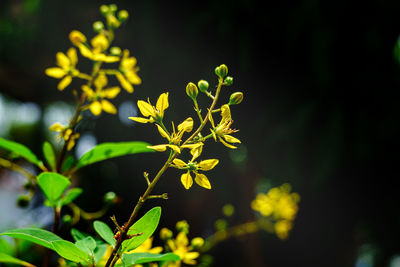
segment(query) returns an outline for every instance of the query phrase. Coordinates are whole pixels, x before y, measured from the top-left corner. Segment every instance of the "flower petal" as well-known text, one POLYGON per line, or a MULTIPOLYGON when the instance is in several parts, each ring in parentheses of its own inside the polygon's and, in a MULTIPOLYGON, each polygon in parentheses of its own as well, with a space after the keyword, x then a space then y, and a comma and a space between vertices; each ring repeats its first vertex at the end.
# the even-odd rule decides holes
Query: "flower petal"
POLYGON ((99 74, 95 80, 94 79, 94 84, 96 88, 98 91, 105 87, 106 86, 108 82, 107 78, 105 74, 99 74))
POLYGON ((232 149, 236 149, 237 147, 230 144, 225 141, 220 137, 219 136, 219 141, 227 147, 232 149))
POLYGON ((221 122, 230 121, 231 119, 231 115, 229 106, 226 104, 221 107, 221 118, 222 116, 221 122))
POLYGON ((101 92, 101 96, 105 98, 112 99, 116 97, 120 92, 120 88, 117 86, 113 87, 111 87, 106 89, 102 91, 101 92))
POLYGON ((127 92, 132 93, 134 90, 132 86, 125 78, 121 73, 118 73, 117 72, 116 77, 119 81, 121 85, 127 92))
POLYGON ((204 160, 197 164, 198 167, 202 170, 207 171, 213 169, 219 162, 219 160, 217 159, 207 159, 209 160, 204 160))
POLYGON ((193 119, 190 117, 188 118, 180 124, 178 126, 178 132, 183 131, 188 132, 192 131, 193 127, 193 119))
POLYGON ((93 53, 85 44, 81 43, 77 45, 79 46, 78 47, 80 51, 81 55, 87 58, 92 59, 93 55, 93 53))
POLYGON ((102 111, 102 106, 100 102, 99 101, 96 101, 92 102, 89 106, 90 111, 96 116, 100 115, 102 111))
POLYGON ((54 131, 59 132, 63 131, 66 127, 61 124, 62 123, 57 122, 53 124, 49 127, 50 132, 51 131, 54 131))
POLYGON ((178 146, 169 144, 170 145, 166 145, 169 147, 173 150, 178 153, 181 153, 180 148, 178 146))
POLYGON ((173 160, 173 162, 177 167, 182 168, 186 167, 187 164, 183 161, 179 159, 178 160, 177 158, 173 160))
POLYGON ((81 88, 84 93, 86 93, 86 94, 90 100, 93 97, 95 93, 94 92, 89 86, 85 85, 84 84, 81 88))
POLYGON ((129 117, 127 118, 140 123, 144 123, 153 122, 150 120, 145 118, 137 117, 129 117))
POLYGON ((73 66, 74 67, 77 63, 78 61, 77 52, 75 48, 69 48, 67 52, 67 55, 70 60, 71 64, 71 66, 73 66))
POLYGON ((161 136, 165 138, 166 138, 169 142, 170 138, 167 132, 163 129, 162 128, 160 125, 156 124, 158 130, 161 136))
POLYGON ((51 67, 53 68, 48 68, 45 70, 45 74, 51 77, 59 79, 65 76, 67 73, 64 69, 56 67, 51 67))
POLYGON ((132 70, 133 71, 129 71, 125 72, 125 75, 129 82, 133 84, 136 84, 137 85, 142 83, 141 79, 137 74, 136 72, 132 70))
MULTIPOLYGON (((189 171, 186 173, 181 175, 181 182, 185 188, 185 189, 189 189, 192 185, 193 184, 193 180, 191 176, 190 177, 190 173, 189 171)), ((179 237, 179 234, 178 235, 179 237)))
POLYGON ((232 143, 240 143, 242 142, 238 139, 232 136, 228 135, 223 135, 223 137, 227 142, 232 143))
POLYGON ((71 65, 70 59, 62 52, 57 52, 56 57, 57 65, 66 70, 68 70, 70 67, 70 63, 71 65))
POLYGON ((211 189, 211 185, 208 179, 204 174, 200 174, 196 173, 195 180, 195 181, 198 185, 207 189, 211 189))
POLYGON ((139 109, 144 117, 150 117, 148 116, 155 117, 156 115, 156 114, 154 110, 154 107, 148 103, 142 100, 139 100, 137 103, 137 105, 139 109))
POLYGON ((160 95, 158 99, 156 104, 156 108, 160 113, 163 118, 164 111, 168 108, 169 105, 168 100, 168 92, 160 95))
POLYGON ((165 151, 168 145, 162 144, 161 145, 149 146, 146 147, 160 152, 161 152, 165 151))
POLYGON ((117 113, 117 109, 116 108, 112 103, 107 100, 103 99, 104 100, 101 100, 102 109, 106 112, 111 114, 115 114, 117 113))
POLYGON ((58 84, 57 89, 61 91, 65 89, 72 81, 72 77, 69 75, 65 76, 58 84))

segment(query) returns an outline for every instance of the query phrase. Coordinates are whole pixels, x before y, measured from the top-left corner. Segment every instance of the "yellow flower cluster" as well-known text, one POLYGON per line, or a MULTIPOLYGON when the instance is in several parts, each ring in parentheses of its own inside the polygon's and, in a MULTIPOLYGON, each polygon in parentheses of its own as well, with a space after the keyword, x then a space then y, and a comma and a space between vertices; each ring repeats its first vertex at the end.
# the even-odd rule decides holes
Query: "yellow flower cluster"
POLYGON ((108 82, 107 75, 114 76, 117 78, 120 84, 127 92, 132 93, 134 90, 133 86, 141 84, 141 80, 137 73, 139 69, 136 65, 136 58, 130 56, 129 50, 121 51, 120 47, 110 47, 114 38, 114 30, 119 27, 121 23, 127 19, 128 13, 124 10, 120 10, 116 16, 117 7, 114 5, 107 6, 103 5, 100 10, 105 17, 107 27, 100 21, 95 22, 93 27, 97 33, 89 42, 84 34, 76 30, 71 31, 69 38, 74 47, 69 48, 66 54, 59 52, 56 55, 56 67, 47 68, 45 71, 46 75, 57 79, 61 79, 57 86, 58 90, 63 90, 72 83, 73 78, 80 78, 88 82, 80 87, 85 98, 89 103, 86 107, 95 115, 100 115, 102 111, 113 114, 117 112, 116 108, 107 99, 113 99, 119 94, 120 90, 118 86, 106 88, 108 82), (77 48, 82 56, 93 62, 93 69, 90 75, 83 72, 77 68, 78 60, 77 48), (119 67, 111 69, 102 69, 103 63, 115 63, 119 61, 119 67))
POLYGON ((74 133, 72 129, 70 127, 66 126, 63 125, 57 122, 52 125, 51 125, 49 129, 52 131, 58 132, 57 139, 62 139, 67 142, 68 142, 67 146, 67 150, 71 150, 74 146, 76 141, 80 136, 80 134, 78 133, 74 133))
POLYGON ((232 77, 225 77, 227 74, 227 67, 223 64, 216 69, 219 80, 215 95, 208 91, 208 82, 202 80, 198 82, 198 87, 193 83, 188 83, 186 90, 187 95, 193 100, 195 110, 199 118, 200 122, 199 128, 189 137, 185 141, 183 137, 185 133, 192 133, 194 126, 194 121, 192 117, 187 118, 175 128, 175 124, 172 121, 172 130, 168 130, 163 121, 166 109, 169 107, 168 92, 162 93, 157 100, 155 106, 149 101, 138 100, 137 105, 143 117, 128 117, 133 121, 141 123, 154 123, 160 135, 168 141, 168 143, 151 146, 148 148, 162 152, 170 148, 170 157, 171 161, 168 167, 172 167, 186 171, 181 176, 181 182, 186 189, 190 189, 193 184, 193 178, 190 173, 194 174, 194 181, 200 186, 207 189, 211 189, 211 184, 207 176, 198 171, 210 171, 219 163, 219 159, 208 159, 199 161, 195 161, 201 154, 206 140, 213 137, 215 141, 219 141, 227 147, 233 149, 238 148, 232 144, 242 142, 231 135, 239 130, 230 128, 233 122, 229 105, 239 104, 243 99, 243 94, 239 92, 234 93, 227 104, 222 105, 219 109, 213 109, 216 103, 221 89, 223 85, 232 85, 232 77), (199 91, 204 93, 213 100, 205 118, 201 114, 197 101, 199 91), (189 161, 186 161, 176 158, 182 153, 184 149, 188 149, 192 157, 189 161), (201 133, 208 121, 211 123, 211 133, 203 137, 201 133), (215 122, 211 113, 220 111, 221 115, 221 120, 217 125, 215 122))
POLYGON ((300 200, 299 194, 291 192, 291 186, 286 183, 278 187, 274 187, 270 189, 267 193, 261 193, 257 194, 256 198, 251 202, 251 206, 253 210, 258 211, 263 217, 267 217, 272 219, 274 223, 274 231, 280 239, 286 239, 292 227, 295 218, 298 211, 298 203, 300 200))

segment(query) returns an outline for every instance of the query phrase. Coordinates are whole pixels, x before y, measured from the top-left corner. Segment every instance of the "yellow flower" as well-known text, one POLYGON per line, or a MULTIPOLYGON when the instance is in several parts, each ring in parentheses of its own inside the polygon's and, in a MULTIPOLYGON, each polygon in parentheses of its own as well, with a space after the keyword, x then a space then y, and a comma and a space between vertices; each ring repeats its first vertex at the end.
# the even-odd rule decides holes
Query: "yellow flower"
POLYGON ((82 90, 86 93, 88 100, 92 102, 89 104, 89 108, 92 113, 97 116, 101 114, 102 110, 108 113, 115 114, 117 113, 117 109, 112 103, 104 98, 113 99, 118 95, 120 91, 120 87, 111 87, 103 90, 103 87, 107 85, 108 81, 106 75, 100 73, 94 82, 96 90, 94 91, 86 85, 82 85, 82 90))
POLYGON ((153 237, 150 237, 143 243, 138 247, 135 249, 125 253, 129 254, 134 253, 149 253, 158 254, 162 252, 163 250, 163 248, 161 246, 153 247, 152 246, 153 237))
POLYGON ((59 79, 62 79, 57 86, 58 90, 62 90, 66 88, 71 82, 73 77, 79 75, 79 71, 75 67, 78 61, 77 53, 75 48, 70 48, 65 55, 65 54, 59 51, 56 55, 56 59, 58 67, 46 68, 45 72, 48 76, 59 79))
POLYGON ((191 144, 180 146, 181 140, 182 137, 184 132, 188 132, 192 131, 193 127, 193 119, 190 117, 185 120, 185 121, 178 125, 178 131, 176 134, 175 128, 173 124, 173 130, 172 134, 170 134, 166 131, 158 124, 156 124, 158 130, 161 136, 167 139, 169 143, 168 144, 164 144, 152 146, 148 146, 148 148, 150 148, 160 152, 165 151, 167 147, 171 148, 173 150, 178 153, 181 153, 181 148, 187 148, 192 149, 195 147, 202 145, 202 143, 192 144, 191 144))
POLYGON ((156 106, 151 105, 150 101, 147 102, 140 100, 136 103, 140 111, 144 117, 148 117, 148 119, 139 117, 129 117, 129 119, 142 123, 148 123, 148 122, 152 123, 154 122, 161 123, 164 116, 164 112, 168 107, 169 106, 168 99, 168 93, 164 93, 159 96, 159 97, 156 103, 156 106))
POLYGON ((217 126, 215 126, 215 125, 212 117, 210 113, 210 121, 212 125, 213 129, 211 129, 211 132, 216 142, 218 137, 219 141, 229 148, 235 149, 237 147, 230 144, 231 143, 240 143, 242 142, 238 139, 228 134, 230 134, 239 131, 235 129, 231 129, 230 127, 233 122, 231 118, 231 116, 230 109, 228 105, 223 105, 221 108, 221 120, 217 126))
POLYGON ((132 85, 136 85, 141 84, 141 80, 137 73, 139 69, 136 65, 137 61, 135 57, 129 57, 129 50, 124 50, 122 59, 121 60, 119 70, 121 71, 117 73, 116 76, 120 83, 123 88, 131 94, 134 90, 132 85))
POLYGON ((185 232, 179 232, 175 240, 171 239, 167 240, 167 244, 172 251, 173 253, 177 254, 180 258, 180 260, 174 263, 167 265, 170 267, 177 267, 181 266, 181 262, 191 265, 195 265, 196 263, 195 259, 199 257, 201 253, 192 251, 192 247, 189 246, 189 241, 187 237, 185 232))
POLYGON ((78 133, 73 133, 73 130, 67 126, 65 126, 57 122, 50 126, 49 128, 52 132, 53 131, 61 133, 57 136, 57 139, 64 139, 64 141, 68 142, 67 147, 68 152, 70 150, 74 147, 76 141, 80 136, 80 134, 78 133))
MULTIPOLYGON (((207 189, 211 189, 211 185, 208 179, 204 174, 198 173, 198 170, 207 171, 212 169, 219 163, 219 159, 209 159, 198 162, 200 163, 195 162, 193 156, 192 160, 187 163, 177 158, 173 160, 173 167, 180 169, 187 170, 187 172, 181 175, 181 182, 186 189, 189 189, 193 183, 193 179, 189 172, 193 172, 195 176, 195 181, 198 185, 207 189)), ((197 157, 197 154, 193 155, 197 157)))
POLYGON ((80 32, 75 30, 70 33, 69 38, 73 45, 77 46, 83 56, 92 60, 102 62, 111 63, 119 61, 119 56, 114 56, 106 55, 105 53, 108 48, 110 44, 106 36, 102 33, 100 33, 93 38, 92 38, 90 42, 92 47, 88 46, 90 45, 86 43, 86 37, 80 32))

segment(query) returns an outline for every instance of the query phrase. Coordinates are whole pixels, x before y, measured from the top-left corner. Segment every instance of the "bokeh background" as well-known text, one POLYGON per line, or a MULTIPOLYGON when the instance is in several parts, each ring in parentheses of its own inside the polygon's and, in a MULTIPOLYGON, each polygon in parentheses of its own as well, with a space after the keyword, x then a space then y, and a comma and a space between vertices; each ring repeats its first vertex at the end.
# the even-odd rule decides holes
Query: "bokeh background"
MULTIPOLYGON (((221 207, 228 202, 237 208, 232 224, 249 221, 254 215, 249 205, 259 188, 279 185, 287 181, 301 196, 300 209, 289 239, 283 242, 271 234, 259 233, 224 243, 213 249, 214 266, 349 266, 364 267, 381 266, 400 267, 400 222, 398 185, 398 108, 400 81, 400 68, 393 55, 393 50, 400 32, 400 1, 323 1, 311 0, 289 1, 220 1, 115 1, 118 7, 130 11, 129 21, 117 31, 115 43, 122 48, 128 48, 137 59, 142 83, 131 96, 124 92, 114 102, 119 108, 119 116, 103 115, 97 118, 87 114, 79 130, 83 136, 74 153, 79 155, 89 147, 102 142, 141 140, 158 145, 162 139, 152 127, 132 123, 125 118, 137 112, 135 101, 149 97, 154 102, 162 92, 170 92, 170 105, 166 118, 180 122, 190 114, 195 116, 184 89, 187 83, 205 79, 216 85, 214 67, 225 62, 235 83, 221 96, 227 99, 232 91, 243 91, 246 97, 241 105, 232 107, 234 127, 241 130, 235 135, 244 142, 236 151, 228 150, 219 143, 212 143, 206 154, 220 159, 220 165, 209 174, 213 187, 210 192, 194 185, 188 192, 180 185, 178 170, 169 170, 157 189, 158 193, 169 192, 169 201, 155 201, 146 207, 157 204, 163 207, 162 226, 173 228, 177 220, 186 219, 191 226, 191 236, 208 236, 215 220, 221 217, 221 207)), ((41 143, 51 137, 47 129, 54 120, 66 120, 71 108, 59 101, 73 102, 70 86, 63 93, 56 90, 57 80, 45 76, 44 69, 54 65, 56 52, 70 48, 68 33, 75 28, 92 37, 92 22, 101 19, 98 8, 103 1, 86 1, 2 0, 0 4, 0 136, 12 139, 30 146, 36 154, 41 155, 41 143)), ((123 201, 112 209, 120 221, 126 220, 133 205, 145 187, 142 171, 155 174, 165 158, 161 152, 115 159, 84 169, 80 174, 79 185, 86 190, 77 202, 86 210, 93 211, 101 208, 103 195, 108 191, 116 191, 123 201)), ((0 193, 0 229, 26 223, 25 211, 13 209, 12 196, 4 181, 0 193)), ((40 215, 30 215, 28 220, 46 222, 46 212, 40 215)))

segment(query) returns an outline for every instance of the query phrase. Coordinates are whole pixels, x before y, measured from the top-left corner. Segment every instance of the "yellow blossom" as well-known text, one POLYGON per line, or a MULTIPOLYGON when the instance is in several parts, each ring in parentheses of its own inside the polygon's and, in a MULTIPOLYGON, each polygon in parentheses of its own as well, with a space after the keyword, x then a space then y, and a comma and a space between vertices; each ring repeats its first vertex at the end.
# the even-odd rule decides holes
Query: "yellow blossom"
POLYGON ((66 88, 71 82, 72 78, 79 75, 79 71, 75 67, 78 61, 77 53, 75 48, 70 48, 66 54, 59 52, 56 55, 56 63, 59 67, 46 68, 45 72, 48 76, 59 79, 62 79, 57 86, 58 90, 62 90, 66 88))
POLYGON ((229 148, 235 149, 237 147, 230 144, 231 143, 240 143, 242 142, 238 139, 230 135, 230 134, 239 131, 235 129, 231 129, 230 127, 233 122, 231 118, 231 116, 230 109, 228 105, 223 105, 221 108, 221 120, 217 126, 215 126, 215 125, 212 117, 210 113, 210 121, 212 125, 213 129, 211 129, 211 132, 213 136, 215 141, 217 141, 217 138, 222 143, 229 148))
POLYGON ((146 123, 150 122, 151 123, 155 122, 159 123, 163 121, 162 120, 164 116, 164 111, 168 108, 169 104, 168 99, 168 93, 164 93, 159 96, 159 97, 156 103, 156 106, 151 105, 150 101, 149 100, 146 102, 142 100, 137 101, 137 105, 140 111, 144 117, 149 117, 146 119, 147 118, 137 117, 129 117, 129 119, 142 123, 146 123))
POLYGON ((125 253, 129 254, 134 253, 149 253, 158 254, 162 252, 163 250, 162 246, 152 247, 153 237, 150 237, 138 247, 135 249, 125 253))
POLYGON ((119 94, 120 90, 119 86, 107 88, 103 90, 103 87, 107 86, 108 81, 106 75, 100 73, 97 77, 94 82, 96 89, 95 91, 86 85, 82 85, 82 90, 86 93, 88 100, 92 102, 89 104, 89 108, 92 113, 97 116, 101 114, 102 110, 108 113, 115 114, 117 113, 117 109, 112 103, 104 98, 113 99, 119 94))
POLYGON ((59 135, 57 135, 57 139, 64 139, 64 141, 68 142, 67 147, 68 152, 70 150, 74 147, 76 141, 80 136, 80 134, 78 133, 73 133, 73 130, 67 126, 65 126, 57 122, 50 126, 49 129, 52 131, 59 132, 59 135))
POLYGON ((124 50, 122 58, 120 62, 119 72, 116 73, 116 76, 120 83, 123 88, 130 93, 131 93, 135 90, 134 89, 132 85, 136 85, 141 84, 141 80, 137 73, 139 69, 136 65, 137 61, 135 57, 129 57, 129 50, 125 49, 127 50, 124 50))
POLYGON ((187 172, 181 175, 181 182, 186 189, 189 189, 193 183, 193 179, 190 173, 193 172, 195 176, 195 181, 198 185, 207 189, 211 189, 211 185, 208 179, 204 174, 198 173, 198 170, 207 171, 212 169, 218 164, 219 160, 217 159, 211 159, 200 161, 199 163, 195 162, 193 156, 192 160, 187 163, 177 158, 173 160, 173 167, 180 169, 187 170, 187 172))
POLYGON ((182 261, 184 264, 195 265, 196 263, 195 259, 199 257, 201 253, 193 251, 191 246, 189 246, 189 241, 187 237, 185 232, 181 232, 177 235, 176 239, 168 239, 167 244, 172 251, 173 253, 177 254, 180 258, 180 260, 174 263, 171 263, 167 266, 172 267, 177 267, 181 266, 182 261))

